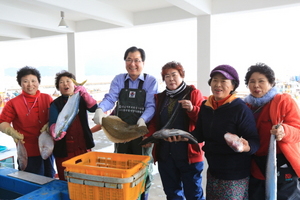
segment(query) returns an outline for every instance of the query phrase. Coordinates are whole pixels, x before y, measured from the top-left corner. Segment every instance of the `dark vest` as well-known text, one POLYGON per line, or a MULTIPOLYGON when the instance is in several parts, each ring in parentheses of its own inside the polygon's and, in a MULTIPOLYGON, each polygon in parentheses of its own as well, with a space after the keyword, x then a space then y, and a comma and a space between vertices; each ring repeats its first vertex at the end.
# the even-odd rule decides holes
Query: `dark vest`
MULTIPOLYGON (((120 91, 119 96, 117 107, 117 116, 121 118, 122 120, 131 125, 132 125, 136 124, 138 120, 143 113, 145 109, 144 104, 145 106, 146 96, 146 92, 143 88, 143 85, 144 81, 140 80, 139 84, 138 89, 135 89, 129 88, 129 80, 128 78, 125 82, 125 87, 120 91)), ((144 74, 144 78, 146 79, 146 74, 144 74)))

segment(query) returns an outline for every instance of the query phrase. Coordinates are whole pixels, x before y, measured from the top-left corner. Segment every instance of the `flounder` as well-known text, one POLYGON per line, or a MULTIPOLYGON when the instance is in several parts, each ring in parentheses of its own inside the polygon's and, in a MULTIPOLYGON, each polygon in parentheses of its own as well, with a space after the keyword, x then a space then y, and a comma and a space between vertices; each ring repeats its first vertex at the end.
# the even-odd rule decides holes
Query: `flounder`
POLYGON ((116 116, 111 115, 106 117, 102 118, 102 127, 105 134, 109 140, 115 143, 121 143, 128 142, 132 140, 140 137, 148 133, 148 130, 146 126, 142 126, 138 127, 137 125, 130 125, 123 121, 117 116, 116 116))

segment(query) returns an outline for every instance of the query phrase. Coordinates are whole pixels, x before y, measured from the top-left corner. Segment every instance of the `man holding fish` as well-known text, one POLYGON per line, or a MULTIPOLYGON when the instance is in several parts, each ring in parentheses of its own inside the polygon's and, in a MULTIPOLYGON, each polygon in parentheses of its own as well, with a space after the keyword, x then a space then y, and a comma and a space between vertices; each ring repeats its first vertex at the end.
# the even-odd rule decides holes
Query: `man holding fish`
POLYGON ((26 66, 17 71, 17 81, 22 89, 22 93, 16 97, 7 102, 0 116, 0 130, 13 138, 15 142, 22 146, 24 141, 25 148, 16 148, 19 150, 28 152, 18 152, 18 161, 19 169, 29 172, 53 178, 55 174, 55 171, 53 165, 54 160, 52 153, 45 161, 41 156, 38 143, 39 134, 48 128, 49 106, 52 101, 52 96, 39 92, 39 87, 41 80, 40 72, 35 68, 26 66), (19 140, 23 141, 20 143, 19 140), (26 157, 27 154, 28 160, 26 157))
MULTIPOLYGON (((127 49, 124 56, 125 65, 128 73, 117 75, 112 81, 109 91, 99 105, 94 117, 94 123, 102 125, 102 118, 108 116, 104 113, 114 108, 116 102, 118 103, 114 112, 118 116, 125 122, 130 125, 145 126, 150 121, 154 114, 155 110, 155 103, 154 96, 158 91, 158 84, 156 78, 148 74, 142 73, 144 66, 145 58, 145 54, 144 50, 133 46, 127 49)), ((123 143, 115 143, 115 153, 122 153, 151 156, 152 147, 144 148, 138 144, 145 138, 140 137, 139 138, 123 143)), ((149 190, 151 183, 151 170, 149 170, 149 177, 147 177, 145 193, 142 195, 142 199, 147 199, 149 190)), ((149 167, 151 167, 150 163, 149 167)))
POLYGON ((55 79, 55 85, 62 95, 55 99, 50 106, 50 115, 49 120, 50 132, 55 142, 56 140, 53 152, 55 158, 58 174, 60 180, 65 180, 64 173, 65 166, 64 168, 61 163, 73 157, 80 155, 89 151, 94 145, 93 137, 88 124, 87 111, 94 112, 97 108, 97 101, 91 97, 83 86, 76 86, 75 77, 72 73, 66 71, 62 71, 57 73, 55 79), (71 104, 71 108, 65 109, 71 104), (57 128, 61 130, 56 131, 57 128), (78 96, 78 98, 72 98, 78 96))

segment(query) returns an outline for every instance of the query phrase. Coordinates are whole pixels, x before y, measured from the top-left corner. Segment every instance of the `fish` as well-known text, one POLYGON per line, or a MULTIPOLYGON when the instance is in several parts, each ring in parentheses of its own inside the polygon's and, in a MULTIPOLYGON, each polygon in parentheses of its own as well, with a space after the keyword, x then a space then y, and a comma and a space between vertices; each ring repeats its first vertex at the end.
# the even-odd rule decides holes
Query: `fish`
POLYGON ((242 152, 243 150, 243 144, 241 140, 241 138, 234 134, 230 133, 226 133, 224 136, 225 140, 230 147, 236 152, 242 152))
MULTIPOLYGON (((270 137, 270 141, 268 151, 267 161, 266 168, 266 180, 265 184, 266 192, 266 200, 277 200, 277 171, 276 152, 276 137, 275 135, 271 135, 270 137)), ((275 127, 277 128, 280 126, 278 125, 275 127)))
POLYGON ((121 143, 128 142, 132 140, 140 137, 148 133, 148 130, 146 126, 129 125, 120 118, 118 116, 110 115, 111 116, 103 117, 102 120, 102 127, 105 134, 107 138, 111 141, 115 143, 121 143))
POLYGON ((43 131, 40 135, 38 139, 38 143, 41 156, 45 161, 51 154, 52 154, 54 146, 54 141, 53 139, 47 131, 43 131))
POLYGON ((17 143, 17 158, 19 169, 23 171, 26 169, 28 161, 28 158, 27 151, 23 143, 23 141, 19 140, 17 143))
MULTIPOLYGON (((79 111, 79 107, 80 97, 81 97, 79 92, 77 92, 77 93, 70 96, 69 97, 67 102, 59 114, 57 120, 56 119, 55 131, 54 129, 56 139, 60 137, 62 133, 62 132, 66 132, 74 120, 79 111)), ((85 81, 82 83, 77 83, 73 78, 72 80, 76 86, 77 85, 82 85, 87 81, 85 81)))
POLYGON ((189 139, 188 142, 192 144, 198 144, 198 142, 196 138, 194 136, 187 132, 179 129, 162 129, 160 130, 155 132, 149 137, 140 142, 140 145, 144 145, 150 143, 157 143, 159 140, 174 136, 181 136, 181 137, 189 139))

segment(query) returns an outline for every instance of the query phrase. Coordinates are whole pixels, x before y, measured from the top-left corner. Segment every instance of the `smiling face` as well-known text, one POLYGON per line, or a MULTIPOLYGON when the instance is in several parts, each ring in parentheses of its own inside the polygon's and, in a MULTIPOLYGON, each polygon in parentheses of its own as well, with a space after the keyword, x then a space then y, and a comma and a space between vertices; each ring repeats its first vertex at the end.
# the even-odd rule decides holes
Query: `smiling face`
POLYGON ((59 90, 62 95, 67 96, 73 95, 74 93, 75 86, 71 78, 67 77, 68 76, 62 76, 59 81, 59 90))
POLYGON ((167 70, 165 76, 164 75, 165 82, 167 86, 168 89, 170 90, 174 90, 178 88, 181 84, 183 80, 183 79, 180 75, 178 70, 170 68, 170 69, 167 70))
POLYGON ((134 51, 136 52, 129 52, 126 59, 125 60, 126 65, 126 69, 130 77, 134 80, 136 80, 142 72, 144 64, 144 62, 142 60, 141 55, 139 51, 134 51))
POLYGON ((39 83, 38 79, 35 75, 29 74, 30 75, 23 76, 21 79, 21 87, 23 91, 30 95, 35 95, 39 87, 39 83))
POLYGON ((272 86, 269 82, 266 76, 265 75, 258 72, 254 72, 250 77, 248 84, 248 87, 252 95, 253 96, 257 98, 263 97, 272 87, 272 86))
POLYGON ((223 99, 227 97, 230 93, 230 92, 234 90, 234 85, 233 85, 231 80, 227 79, 226 78, 225 76, 220 73, 217 73, 212 77, 210 85, 211 86, 211 90, 216 101, 222 100, 223 99))

